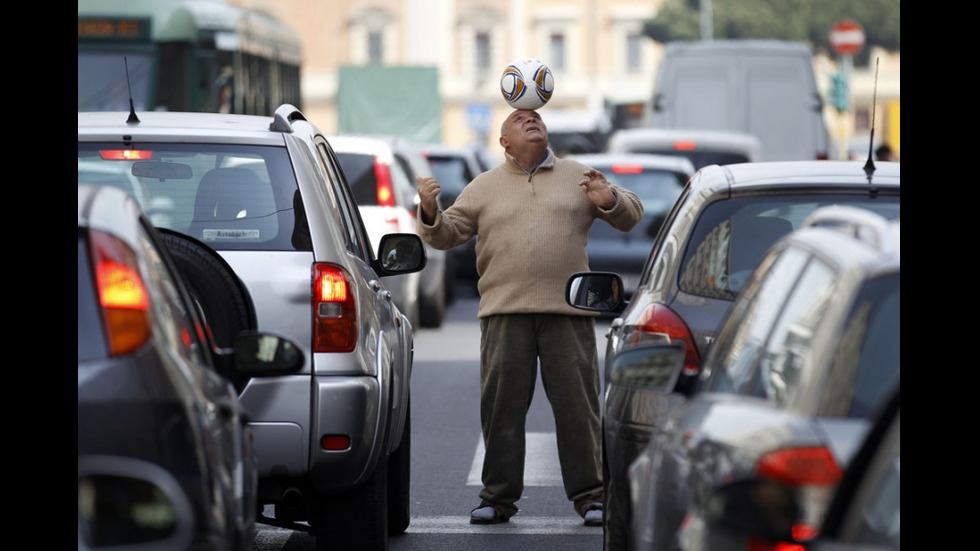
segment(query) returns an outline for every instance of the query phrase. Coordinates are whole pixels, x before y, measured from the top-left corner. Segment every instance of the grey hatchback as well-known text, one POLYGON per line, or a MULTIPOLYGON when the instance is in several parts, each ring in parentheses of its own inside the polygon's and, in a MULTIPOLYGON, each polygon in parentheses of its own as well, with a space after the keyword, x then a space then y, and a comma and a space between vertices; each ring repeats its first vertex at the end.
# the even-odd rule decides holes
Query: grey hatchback
MULTIPOLYGON (((272 117, 180 112, 78 112, 78 159, 135 176, 147 189, 149 205, 170 205, 166 211, 155 213, 168 229, 190 237, 202 246, 215 249, 243 283, 243 291, 230 297, 209 292, 205 279, 198 279, 197 294, 231 329, 257 327, 294 338, 308 358, 300 373, 275 378, 238 380, 241 401, 250 412, 259 464, 259 503, 274 506, 274 518, 261 515, 258 521, 314 533, 317 548, 388 549, 388 535, 405 532, 410 520, 410 382, 414 352, 414 327, 398 308, 383 281, 388 276, 417 272, 425 266, 423 242, 414 234, 379 235, 379 251, 373 251, 354 196, 327 138, 292 105, 281 105, 272 117)), ((195 247, 186 248, 187 265, 195 266, 195 247)))

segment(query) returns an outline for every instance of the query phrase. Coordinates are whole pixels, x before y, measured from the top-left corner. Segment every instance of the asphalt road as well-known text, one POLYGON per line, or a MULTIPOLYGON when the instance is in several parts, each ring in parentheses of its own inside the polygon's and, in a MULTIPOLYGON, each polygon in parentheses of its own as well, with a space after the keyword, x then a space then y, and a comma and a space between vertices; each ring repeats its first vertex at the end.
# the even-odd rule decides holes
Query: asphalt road
MULTIPOLYGON (((440 329, 421 329, 416 332, 414 368, 412 378, 412 518, 407 533, 390 539, 390 549, 394 551, 427 551, 450 550, 481 551, 519 549, 523 551, 598 551, 602 549, 602 528, 585 526, 565 496, 558 464, 552 414, 539 380, 527 421, 527 454, 525 472, 525 494, 517 504, 522 510, 507 523, 487 526, 469 524, 469 511, 478 505, 483 453, 479 419, 479 327, 476 315, 478 303, 472 290, 461 286, 456 301, 449 307, 445 324, 440 329)), ((259 525, 255 551, 315 550, 314 540, 308 534, 259 525)), ((598 321, 596 332, 600 361, 604 350, 607 322, 598 321)))

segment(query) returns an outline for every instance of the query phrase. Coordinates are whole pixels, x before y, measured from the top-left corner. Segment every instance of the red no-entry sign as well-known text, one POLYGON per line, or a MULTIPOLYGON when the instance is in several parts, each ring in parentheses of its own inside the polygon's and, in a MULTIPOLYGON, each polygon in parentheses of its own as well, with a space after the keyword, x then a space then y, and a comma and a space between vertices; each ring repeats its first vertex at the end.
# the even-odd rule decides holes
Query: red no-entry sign
POLYGON ((829 36, 829 40, 836 53, 840 55, 854 55, 860 52, 864 45, 865 41, 865 34, 862 26, 854 20, 848 19, 843 19, 833 26, 829 36))

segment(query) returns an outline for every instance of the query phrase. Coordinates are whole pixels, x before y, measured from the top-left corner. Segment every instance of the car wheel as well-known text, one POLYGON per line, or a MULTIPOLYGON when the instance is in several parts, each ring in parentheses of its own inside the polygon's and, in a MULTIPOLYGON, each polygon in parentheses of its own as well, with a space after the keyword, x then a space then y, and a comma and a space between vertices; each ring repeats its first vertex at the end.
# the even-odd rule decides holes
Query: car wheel
POLYGON ((388 527, 387 482, 387 457, 382 454, 371 477, 358 487, 352 490, 336 494, 321 494, 316 498, 314 517, 312 525, 317 551, 328 551, 340 549, 355 549, 367 551, 387 551, 389 531, 388 527))
POLYGON ((407 410, 404 429, 399 447, 389 456, 388 465, 388 502, 389 534, 396 535, 404 533, 410 523, 411 434, 411 408, 410 401, 406 404, 407 410))

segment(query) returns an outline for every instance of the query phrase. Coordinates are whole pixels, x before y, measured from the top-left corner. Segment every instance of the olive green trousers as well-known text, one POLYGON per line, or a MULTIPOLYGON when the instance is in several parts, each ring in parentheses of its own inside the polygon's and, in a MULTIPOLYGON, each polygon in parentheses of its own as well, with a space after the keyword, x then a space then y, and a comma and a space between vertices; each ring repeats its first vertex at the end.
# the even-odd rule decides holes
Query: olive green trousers
POLYGON ((583 515, 590 504, 602 501, 600 410, 599 402, 600 384, 595 334, 595 318, 588 316, 549 314, 505 314, 481 318, 481 419, 485 453, 482 475, 481 505, 492 504, 509 517, 517 512, 516 502, 521 498, 524 487, 526 417, 532 401, 539 364, 542 384, 554 416, 559 460, 566 495, 579 515, 583 515))

